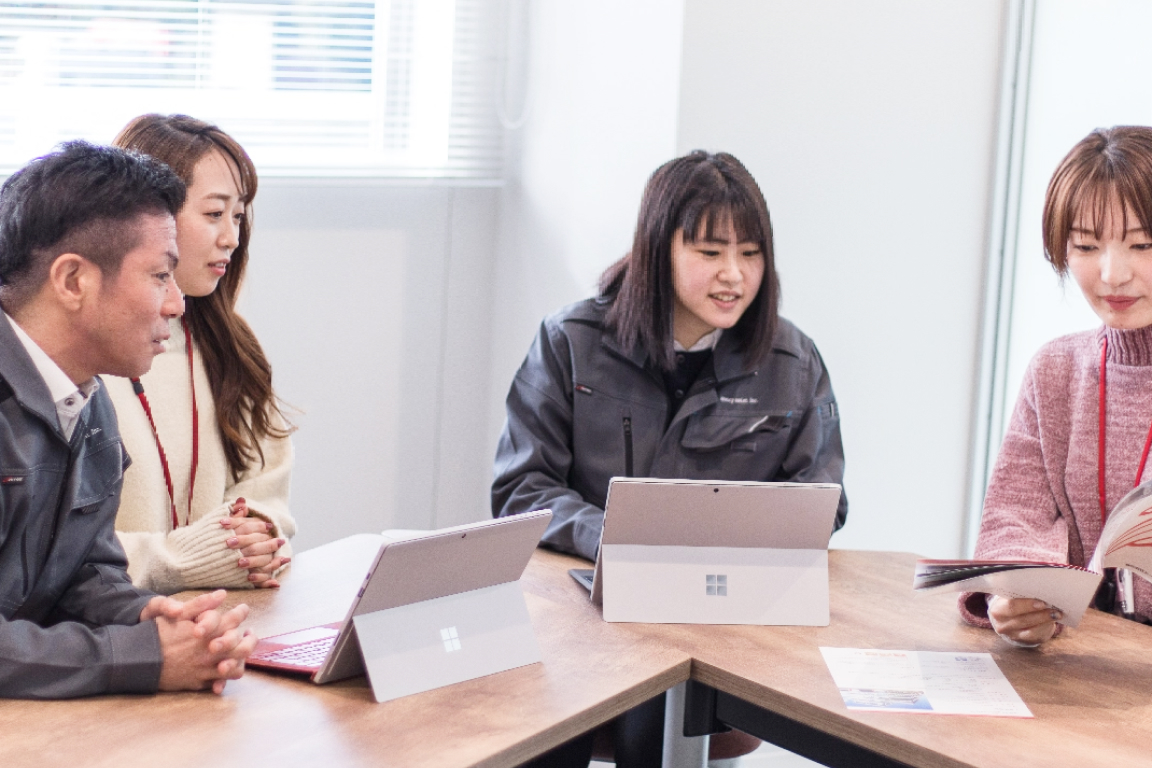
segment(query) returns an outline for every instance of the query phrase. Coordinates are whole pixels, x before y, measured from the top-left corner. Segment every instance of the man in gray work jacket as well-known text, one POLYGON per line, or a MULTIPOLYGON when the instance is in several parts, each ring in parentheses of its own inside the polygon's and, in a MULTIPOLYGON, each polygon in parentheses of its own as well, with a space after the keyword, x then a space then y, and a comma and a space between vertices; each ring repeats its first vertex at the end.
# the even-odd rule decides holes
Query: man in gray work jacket
POLYGON ((238 677, 256 640, 238 627, 248 608, 219 612, 223 591, 183 603, 132 587, 114 530, 123 472, 130 462, 122 447, 113 406, 96 375, 138 376, 148 370, 168 335, 168 319, 182 313, 182 300, 172 275, 176 260, 174 216, 186 197, 183 183, 165 165, 121 150, 75 142, 18 170, 0 189, 0 442, 0 697, 57 698, 106 693, 137 693, 210 687, 220 693, 227 679, 238 677))

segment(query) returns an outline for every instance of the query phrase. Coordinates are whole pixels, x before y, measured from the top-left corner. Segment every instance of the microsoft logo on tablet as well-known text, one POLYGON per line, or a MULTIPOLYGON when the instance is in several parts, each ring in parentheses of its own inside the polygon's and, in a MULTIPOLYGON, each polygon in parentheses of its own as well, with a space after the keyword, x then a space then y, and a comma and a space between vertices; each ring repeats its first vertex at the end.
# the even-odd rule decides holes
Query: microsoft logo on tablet
POLYGON ((461 644, 458 635, 457 627, 453 626, 452 627, 441 629, 440 632, 444 647, 445 652, 452 652, 461 650, 461 644))
POLYGON ((713 596, 727 596, 727 578, 726 574, 708 574, 706 577, 706 595, 713 596))

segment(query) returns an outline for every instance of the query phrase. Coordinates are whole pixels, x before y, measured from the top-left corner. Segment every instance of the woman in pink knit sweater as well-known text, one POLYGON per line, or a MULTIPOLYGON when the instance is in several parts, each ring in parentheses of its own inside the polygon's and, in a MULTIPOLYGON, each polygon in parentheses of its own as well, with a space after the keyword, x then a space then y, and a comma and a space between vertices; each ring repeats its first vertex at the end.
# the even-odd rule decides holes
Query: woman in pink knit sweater
MULTIPOLYGON (((1146 476, 1146 461, 1152 437, 1152 127, 1119 127, 1096 130, 1076 145, 1060 163, 1048 187, 1043 214, 1043 239, 1046 258, 1061 276, 1071 275, 1104 325, 1098 329, 1062 337, 1046 344, 1031 361, 987 491, 976 555, 979 559, 1027 559, 1085 565, 1096 546, 1107 511, 1146 476)), ((989 627, 1013 644, 1035 646, 1053 637, 1060 613, 1039 600, 968 594, 961 597, 961 612, 969 623, 989 627)), ((1152 619, 1152 584, 1135 578, 1135 618, 1152 619)), ((1097 597, 1105 610, 1118 610, 1097 597)), ((1107 583, 1101 593, 1115 588, 1107 583)))

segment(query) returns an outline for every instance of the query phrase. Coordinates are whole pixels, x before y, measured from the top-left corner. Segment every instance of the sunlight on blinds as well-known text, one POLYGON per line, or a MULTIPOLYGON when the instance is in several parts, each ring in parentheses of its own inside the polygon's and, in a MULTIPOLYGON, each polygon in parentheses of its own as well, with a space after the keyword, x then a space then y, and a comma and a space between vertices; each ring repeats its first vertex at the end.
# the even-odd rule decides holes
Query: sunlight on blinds
POLYGON ((131 117, 145 112, 184 113, 217 123, 243 143, 264 175, 411 176, 499 178, 504 144, 494 104, 496 24, 495 2, 486 0, 64 0, 40 3, 0 1, 0 172, 8 172, 71 137, 108 142, 131 117))

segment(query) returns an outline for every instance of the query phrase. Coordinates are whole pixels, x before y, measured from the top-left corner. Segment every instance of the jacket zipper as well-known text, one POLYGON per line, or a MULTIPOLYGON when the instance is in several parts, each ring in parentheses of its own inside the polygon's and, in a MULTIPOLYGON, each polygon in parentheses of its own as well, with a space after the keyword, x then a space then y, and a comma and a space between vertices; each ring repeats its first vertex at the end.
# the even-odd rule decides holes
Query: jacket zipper
POLYGON ((632 429, 632 421, 630 416, 624 416, 622 421, 624 441, 625 459, 625 477, 633 477, 633 452, 632 429))

